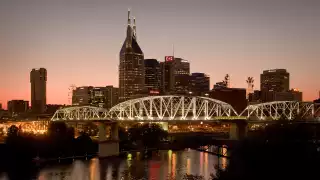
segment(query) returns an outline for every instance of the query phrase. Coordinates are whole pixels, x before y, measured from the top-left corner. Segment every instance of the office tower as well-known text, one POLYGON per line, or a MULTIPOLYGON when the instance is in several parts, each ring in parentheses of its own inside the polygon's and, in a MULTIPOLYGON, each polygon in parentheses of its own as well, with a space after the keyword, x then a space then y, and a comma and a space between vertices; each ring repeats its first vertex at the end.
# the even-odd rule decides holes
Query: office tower
POLYGON ((181 58, 175 58, 172 56, 166 56, 165 58, 165 62, 162 62, 161 65, 162 78, 161 82, 164 93, 169 94, 188 94, 189 85, 190 69, 190 64, 188 61, 181 58))
POLYGON ((265 70, 260 76, 260 83, 261 97, 261 101, 263 102, 267 102, 274 101, 275 99, 275 94, 279 92, 285 92, 289 91, 289 73, 284 69, 274 69, 270 70, 265 70))
POLYGON ((161 77, 160 66, 159 62, 155 59, 146 59, 144 60, 145 68, 145 87, 147 90, 149 94, 159 94, 160 90, 160 79, 161 77))
POLYGON ((275 69, 271 70, 266 70, 262 72, 264 73, 260 75, 260 87, 261 91, 271 91, 280 92, 289 91, 289 73, 284 69, 275 69))
POLYGON ((190 85, 189 89, 192 93, 194 95, 198 96, 202 96, 209 92, 210 88, 210 77, 204 73, 192 73, 190 77, 190 85))
POLYGON ((18 114, 26 113, 28 111, 29 107, 29 103, 28 101, 20 100, 10 100, 12 101, 8 101, 7 108, 8 108, 8 112, 9 112, 11 116, 20 115, 18 114))
POLYGON ((119 99, 121 102, 129 99, 133 96, 140 93, 144 90, 145 84, 144 55, 142 51, 137 42, 137 37, 135 19, 133 25, 131 23, 130 11, 128 11, 128 18, 127 33, 126 38, 120 51, 119 77, 119 84, 120 94, 119 99))
POLYGON ((165 94, 170 94, 174 92, 174 83, 175 85, 174 76, 174 57, 172 56, 166 56, 164 62, 160 62, 161 80, 161 85, 160 83, 161 88, 160 88, 162 93, 165 94))
POLYGON ((106 108, 106 87, 93 87, 90 92, 91 103, 90 101, 89 105, 102 108, 106 108))
POLYGON ((42 68, 38 69, 32 69, 32 71, 30 73, 31 93, 31 104, 32 112, 37 113, 44 113, 46 110, 46 89, 47 75, 47 71, 45 68, 42 68))
POLYGON ((81 87, 77 87, 73 90, 72 97, 72 105, 83 106, 90 105, 92 101, 91 95, 93 87, 91 86, 83 86, 81 87))
POLYGON ((117 103, 118 105, 119 99, 119 88, 111 86, 106 86, 106 94, 105 92, 106 98, 106 108, 109 109, 116 105, 117 103))

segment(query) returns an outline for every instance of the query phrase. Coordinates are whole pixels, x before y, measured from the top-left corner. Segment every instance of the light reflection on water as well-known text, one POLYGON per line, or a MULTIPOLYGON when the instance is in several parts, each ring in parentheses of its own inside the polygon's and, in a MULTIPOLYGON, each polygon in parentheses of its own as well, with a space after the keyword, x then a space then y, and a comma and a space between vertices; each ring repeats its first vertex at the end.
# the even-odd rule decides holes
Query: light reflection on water
POLYGON ((149 159, 141 159, 141 154, 137 153, 133 153, 125 158, 106 159, 102 160, 95 158, 88 161, 75 161, 70 165, 59 165, 46 168, 40 171, 38 178, 38 180, 116 180, 143 179, 165 180, 163 179, 181 179, 186 174, 203 175, 207 180, 210 176, 210 174, 216 172, 215 167, 216 165, 226 163, 226 160, 218 159, 218 157, 210 154, 193 150, 177 151, 168 151, 154 152, 149 159))

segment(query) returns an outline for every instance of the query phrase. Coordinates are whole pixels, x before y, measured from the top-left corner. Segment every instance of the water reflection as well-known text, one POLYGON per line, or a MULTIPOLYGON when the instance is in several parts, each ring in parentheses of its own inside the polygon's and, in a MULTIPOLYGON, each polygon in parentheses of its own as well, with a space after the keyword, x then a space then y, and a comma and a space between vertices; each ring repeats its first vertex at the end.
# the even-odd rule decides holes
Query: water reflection
MULTIPOLYGON (((214 173, 215 171, 214 167, 220 162, 216 156, 206 153, 193 150, 186 150, 184 151, 161 151, 157 153, 153 153, 151 157, 144 159, 144 155, 137 153, 133 153, 125 158, 117 158, 100 160, 95 158, 88 161, 75 161, 70 165, 60 165, 46 168, 41 170, 38 177, 38 180, 50 180, 55 179, 59 180, 63 179, 80 180, 119 180, 142 179, 152 179, 156 180, 169 179, 181 179, 186 173, 202 175, 207 179, 210 177, 210 173, 214 173)), ((227 164, 222 159, 221 164, 227 164)))

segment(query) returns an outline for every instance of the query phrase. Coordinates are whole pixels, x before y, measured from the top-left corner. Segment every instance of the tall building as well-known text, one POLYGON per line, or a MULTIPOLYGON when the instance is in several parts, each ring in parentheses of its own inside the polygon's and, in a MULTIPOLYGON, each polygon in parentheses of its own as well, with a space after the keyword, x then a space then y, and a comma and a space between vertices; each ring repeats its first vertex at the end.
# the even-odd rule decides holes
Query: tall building
POLYGON ((47 75, 47 71, 45 68, 42 68, 38 69, 32 69, 32 71, 30 73, 31 93, 31 104, 32 112, 37 113, 44 113, 46 110, 46 91, 47 75))
POLYGON ((149 94, 158 94, 160 91, 160 83, 161 75, 160 66, 159 62, 155 59, 146 59, 144 60, 145 68, 145 87, 147 90, 149 94))
POLYGON ((289 73, 284 69, 275 69, 271 70, 265 70, 260 76, 260 90, 263 91, 271 91, 280 92, 289 91, 289 73))
POLYGON ((18 115, 24 113, 26 113, 28 111, 29 107, 29 103, 28 101, 20 100, 11 100, 10 102, 9 100, 7 106, 9 114, 12 116, 18 115))
POLYGON ((106 100, 106 104, 105 108, 109 109, 115 105, 119 103, 119 88, 118 88, 111 86, 107 86, 106 89, 106 94, 105 92, 106 100))
POLYGON ((136 24, 134 19, 133 26, 131 23, 130 11, 128 11, 128 18, 127 33, 126 38, 120 51, 119 77, 119 90, 120 92, 119 99, 121 102, 129 99, 133 96, 140 93, 145 90, 145 80, 144 59, 144 55, 140 47, 137 42, 136 24))
POLYGON ((2 104, 0 102, 0 110, 2 110, 2 104))
POLYGON ((210 88, 210 77, 204 73, 192 73, 190 77, 190 84, 189 90, 195 95, 199 96, 204 95, 209 92, 210 88))
POLYGON ((190 74, 190 64, 188 61, 181 58, 175 58, 172 56, 165 56, 165 61, 161 63, 161 68, 162 78, 161 82, 162 90, 165 94, 188 94, 189 84, 190 78, 189 80, 190 74))

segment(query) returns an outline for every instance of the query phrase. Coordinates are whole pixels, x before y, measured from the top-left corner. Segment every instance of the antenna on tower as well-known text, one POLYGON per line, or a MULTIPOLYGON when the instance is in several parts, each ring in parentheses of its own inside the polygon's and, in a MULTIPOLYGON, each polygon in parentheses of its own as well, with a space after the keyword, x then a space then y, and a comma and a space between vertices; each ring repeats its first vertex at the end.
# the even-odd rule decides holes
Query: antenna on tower
POLYGON ((76 88, 77 87, 73 84, 69 86, 68 91, 68 104, 71 105, 72 105, 72 102, 73 92, 76 88))
POLYGON ((174 48, 174 43, 173 46, 173 56, 174 58, 174 53, 175 49, 174 48))

